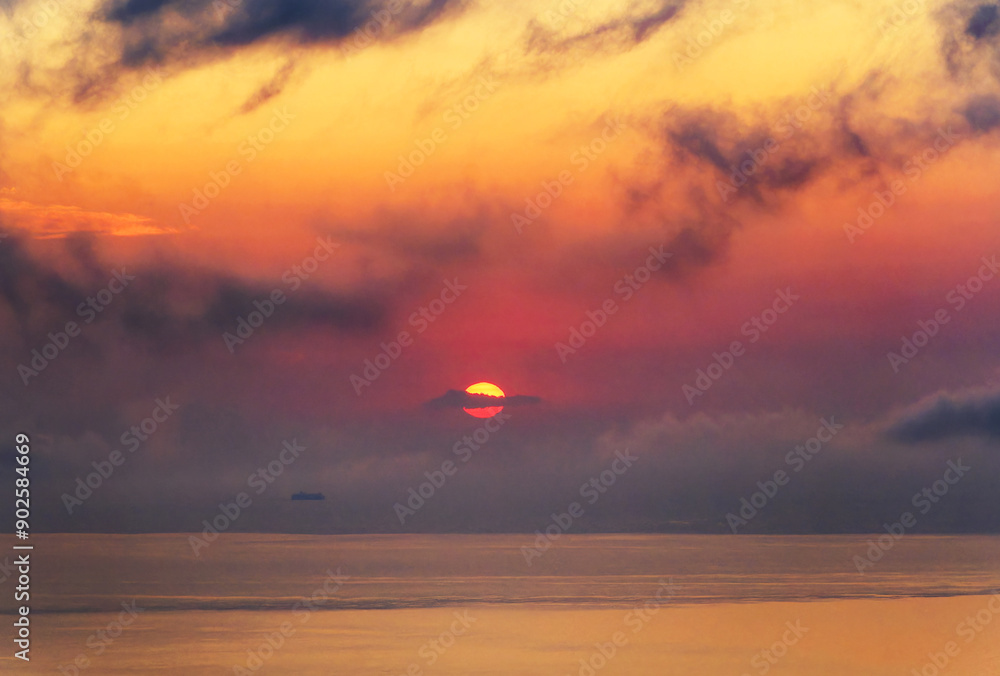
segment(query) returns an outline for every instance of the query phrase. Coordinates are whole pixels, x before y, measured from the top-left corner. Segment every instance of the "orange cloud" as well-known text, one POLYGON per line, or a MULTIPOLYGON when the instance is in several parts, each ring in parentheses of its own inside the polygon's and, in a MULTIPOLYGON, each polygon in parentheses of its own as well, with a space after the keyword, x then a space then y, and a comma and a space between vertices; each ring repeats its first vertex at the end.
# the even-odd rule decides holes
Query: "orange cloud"
POLYGON ((151 218, 130 213, 119 213, 87 211, 79 207, 64 205, 46 205, 0 197, 0 215, 5 225, 40 239, 61 238, 74 234, 85 233, 118 236, 158 235, 177 233, 176 229, 158 224, 151 218))

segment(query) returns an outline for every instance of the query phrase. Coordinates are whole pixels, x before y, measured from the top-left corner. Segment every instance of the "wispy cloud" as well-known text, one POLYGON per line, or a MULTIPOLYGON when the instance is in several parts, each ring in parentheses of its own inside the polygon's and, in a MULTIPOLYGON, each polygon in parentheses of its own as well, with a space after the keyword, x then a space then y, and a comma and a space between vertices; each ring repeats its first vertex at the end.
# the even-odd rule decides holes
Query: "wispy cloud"
POLYGON ((499 397, 482 394, 472 394, 459 390, 451 389, 441 396, 429 401, 426 405, 432 408, 470 408, 474 409, 504 406, 534 405, 541 402, 541 397, 526 395, 514 395, 499 397))
POLYGON ((173 234, 179 232, 174 228, 159 224, 151 218, 135 214, 91 211, 75 206, 54 204, 46 205, 0 197, 0 218, 7 227, 34 238, 61 238, 77 234, 124 236, 137 236, 173 234))

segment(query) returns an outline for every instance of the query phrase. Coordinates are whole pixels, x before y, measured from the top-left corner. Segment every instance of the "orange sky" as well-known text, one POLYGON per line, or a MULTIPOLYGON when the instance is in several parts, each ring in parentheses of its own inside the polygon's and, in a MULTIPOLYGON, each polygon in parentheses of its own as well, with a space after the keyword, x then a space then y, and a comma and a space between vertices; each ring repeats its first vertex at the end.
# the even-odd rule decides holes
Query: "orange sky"
POLYGON ((346 427, 389 417, 422 430, 412 434, 424 454, 455 419, 425 418, 422 403, 482 380, 547 403, 523 409, 525 425, 545 436, 517 448, 600 447, 607 436, 653 420, 781 411, 838 412, 875 426, 942 390, 973 399, 996 385, 995 318, 1000 296, 989 284, 905 370, 894 370, 888 356, 1000 247, 996 224, 1000 84, 995 67, 1000 46, 995 6, 927 0, 913 13, 891 0, 868 3, 723 0, 621 3, 604 0, 318 4, 294 0, 288 12, 219 11, 211 2, 46 2, 19 0, 0 22, 0 137, 0 250, 8 270, 0 280, 8 377, 31 394, 16 414, 24 419, 85 399, 110 402, 104 430, 83 429, 84 412, 53 428, 54 437, 103 439, 150 389, 173 387, 210 409, 193 427, 210 426, 217 405, 283 429, 300 423, 345 454, 407 445, 346 427), (18 369, 115 266, 134 269, 139 280, 88 330, 77 351, 25 385, 18 369), (803 299, 694 405, 684 390, 785 288, 803 299), (403 330, 416 330, 409 318, 455 278, 469 287, 361 397, 349 379, 403 330), (232 355, 222 337, 276 288, 290 301, 232 355), (567 360, 556 349, 608 298, 620 306, 612 318, 567 360), (293 291, 284 275, 316 250, 318 236, 342 245, 293 291), (673 254, 628 300, 615 286, 647 261, 650 246, 673 254), (367 26, 373 39, 361 50, 350 49, 367 26))

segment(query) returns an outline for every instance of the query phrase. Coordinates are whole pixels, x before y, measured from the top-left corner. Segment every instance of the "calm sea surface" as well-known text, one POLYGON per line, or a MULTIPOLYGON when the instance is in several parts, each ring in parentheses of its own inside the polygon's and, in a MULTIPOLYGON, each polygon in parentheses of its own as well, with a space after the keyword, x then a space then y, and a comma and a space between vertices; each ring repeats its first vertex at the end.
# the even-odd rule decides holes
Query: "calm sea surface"
MULTIPOLYGON (((861 575, 854 556, 867 556, 869 536, 787 536, 563 535, 538 557, 525 554, 535 544, 531 535, 305 536, 224 534, 195 555, 187 535, 32 535, 32 664, 13 659, 12 641, 0 659, 1 673, 128 674, 491 674, 733 674, 910 674, 943 653, 948 675, 1000 676, 1000 596, 1000 537, 905 536, 861 575), (978 630, 959 624, 978 613, 978 630)), ((15 580, 2 582, 3 610, 10 613, 15 580)))

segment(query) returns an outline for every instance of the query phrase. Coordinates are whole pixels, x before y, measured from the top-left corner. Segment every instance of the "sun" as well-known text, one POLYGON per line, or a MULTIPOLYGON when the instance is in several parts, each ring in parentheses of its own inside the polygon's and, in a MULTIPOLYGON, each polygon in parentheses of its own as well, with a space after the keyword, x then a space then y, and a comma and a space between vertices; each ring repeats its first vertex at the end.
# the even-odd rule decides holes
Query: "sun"
MULTIPOLYGON (((465 392, 469 394, 477 394, 486 395, 494 397, 505 397, 504 392, 497 386, 491 383, 485 382, 478 382, 466 388, 465 392)), ((496 415, 503 410, 503 406, 496 406, 485 408, 463 408, 464 411, 470 415, 479 418, 490 418, 496 415)))

